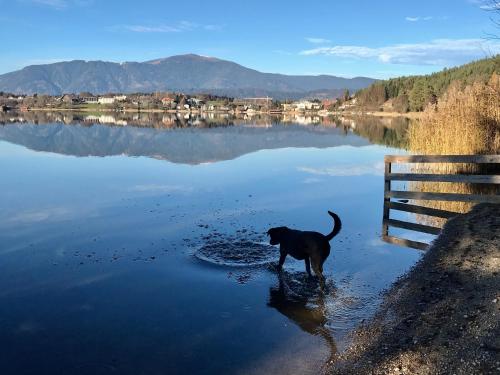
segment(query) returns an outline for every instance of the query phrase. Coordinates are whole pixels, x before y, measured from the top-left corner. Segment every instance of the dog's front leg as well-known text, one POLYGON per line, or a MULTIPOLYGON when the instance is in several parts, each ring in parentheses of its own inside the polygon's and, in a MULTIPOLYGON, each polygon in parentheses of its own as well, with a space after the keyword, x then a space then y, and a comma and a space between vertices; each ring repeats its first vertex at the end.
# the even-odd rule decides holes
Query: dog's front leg
POLYGON ((281 271, 287 255, 287 252, 285 251, 280 247, 280 256, 278 266, 278 271, 281 271))
POLYGON ((305 263, 306 272, 308 273, 309 277, 312 277, 310 265, 310 261, 309 257, 307 257, 304 259, 305 263))

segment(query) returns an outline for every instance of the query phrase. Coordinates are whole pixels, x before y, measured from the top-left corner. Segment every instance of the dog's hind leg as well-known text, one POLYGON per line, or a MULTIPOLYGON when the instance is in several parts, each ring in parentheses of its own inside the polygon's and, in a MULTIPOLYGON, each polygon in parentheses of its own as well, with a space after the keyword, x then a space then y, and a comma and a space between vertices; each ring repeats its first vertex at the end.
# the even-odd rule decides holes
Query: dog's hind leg
MULTIPOLYGON (((325 278, 322 273, 322 271, 323 270, 319 269, 316 271, 315 269, 315 274, 317 275, 319 283, 320 289, 321 292, 323 293, 325 289, 325 278)), ((314 265, 313 268, 314 270, 314 265)))
POLYGON ((304 259, 306 271, 307 272, 309 276, 313 276, 311 274, 310 261, 309 257, 307 257, 304 259))
POLYGON ((319 279, 324 279, 322 272, 322 265, 320 260, 314 257, 311 258, 312 267, 314 271, 314 272, 319 279))

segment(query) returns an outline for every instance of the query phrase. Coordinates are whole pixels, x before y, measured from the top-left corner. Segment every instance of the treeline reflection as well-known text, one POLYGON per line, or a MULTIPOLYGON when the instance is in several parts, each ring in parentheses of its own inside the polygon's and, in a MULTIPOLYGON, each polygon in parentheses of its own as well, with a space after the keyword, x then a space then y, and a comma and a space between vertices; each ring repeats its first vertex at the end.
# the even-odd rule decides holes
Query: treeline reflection
POLYGON ((117 112, 95 113, 62 112, 42 111, 17 112, 0 113, 0 124, 5 125, 11 123, 25 123, 36 124, 59 123, 70 125, 78 124, 88 126, 99 124, 114 126, 130 126, 163 129, 188 128, 207 128, 237 126, 268 127, 280 124, 289 124, 309 126, 320 126, 340 129, 346 134, 355 134, 368 139, 373 143, 398 148, 407 148, 407 131, 409 124, 409 120, 403 117, 389 118, 383 118, 371 116, 364 116, 346 117, 342 116, 266 115, 258 114, 253 116, 210 113, 204 114, 162 113, 123 113, 117 112))

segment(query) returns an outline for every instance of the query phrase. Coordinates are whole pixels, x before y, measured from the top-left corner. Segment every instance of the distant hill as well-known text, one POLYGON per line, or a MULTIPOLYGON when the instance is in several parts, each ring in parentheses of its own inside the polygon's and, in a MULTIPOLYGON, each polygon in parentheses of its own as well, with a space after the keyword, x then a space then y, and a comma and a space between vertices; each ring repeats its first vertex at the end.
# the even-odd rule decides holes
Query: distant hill
POLYGON ((428 103, 436 101, 448 88, 452 82, 457 82, 464 86, 477 81, 486 82, 489 80, 494 72, 500 74, 500 54, 496 56, 480 60, 457 67, 445 70, 428 75, 403 77, 380 81, 374 83, 367 88, 359 91, 356 95, 360 106, 372 109, 378 109, 388 100, 392 101, 392 105, 394 109, 400 112, 415 111, 422 111, 428 103))
POLYGON ((181 91, 187 93, 204 92, 237 97, 268 95, 277 99, 294 98, 311 95, 315 92, 329 92, 336 96, 345 89, 356 91, 366 87, 375 81, 371 78, 359 77, 348 79, 329 75, 311 76, 295 76, 260 72, 232 62, 210 57, 189 54, 176 56, 139 63, 135 62, 118 63, 99 61, 83 61, 79 60, 42 65, 33 65, 14 72, 0 75, 0 91, 30 94, 35 93, 57 95, 65 93, 91 92, 97 94, 112 92, 128 92, 181 91))

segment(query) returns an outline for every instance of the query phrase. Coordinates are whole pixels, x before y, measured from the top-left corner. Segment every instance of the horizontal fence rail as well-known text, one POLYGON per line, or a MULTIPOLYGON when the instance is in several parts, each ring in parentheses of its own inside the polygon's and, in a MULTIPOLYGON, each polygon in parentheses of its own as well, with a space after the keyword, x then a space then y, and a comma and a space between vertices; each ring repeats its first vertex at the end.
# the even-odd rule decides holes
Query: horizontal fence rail
POLYGON ((448 219, 459 214, 455 212, 438 209, 421 206, 409 204, 394 202, 389 201, 389 208, 395 210, 431 216, 448 219))
POLYGON ((442 228, 431 226, 415 223, 392 219, 384 219, 383 222, 386 225, 399 228, 412 230, 415 231, 425 233, 436 235, 440 233, 441 229, 442 228))
POLYGON ((390 217, 391 210, 411 213, 444 219, 448 219, 461 213, 417 205, 414 201, 445 201, 449 202, 490 203, 500 204, 499 188, 495 194, 468 194, 391 190, 391 181, 423 182, 500 185, 500 175, 497 174, 500 169, 500 155, 386 155, 384 159, 385 164, 384 183, 384 202, 382 224, 382 239, 386 242, 422 250, 428 249, 427 243, 400 238, 389 234, 389 227, 405 229, 417 232, 435 235, 440 233, 441 227, 427 225, 392 219, 390 217), (454 163, 467 164, 494 164, 496 168, 487 168, 498 172, 489 174, 469 174, 459 173, 455 174, 415 173, 392 173, 392 166, 397 163, 440 164, 454 163))
POLYGON ((495 164, 500 163, 500 155, 386 155, 384 159, 385 163, 474 163, 472 164, 481 163, 493 163, 495 164))
POLYGON ((384 196, 388 198, 398 198, 418 200, 448 201, 465 202, 488 203, 500 203, 500 195, 484 195, 468 194, 448 193, 420 192, 398 191, 388 191, 384 196))
POLYGON ((392 181, 415 181, 438 182, 472 183, 485 184, 500 184, 500 176, 492 175, 474 175, 452 174, 423 174, 401 173, 392 173, 387 176, 387 178, 392 181))

